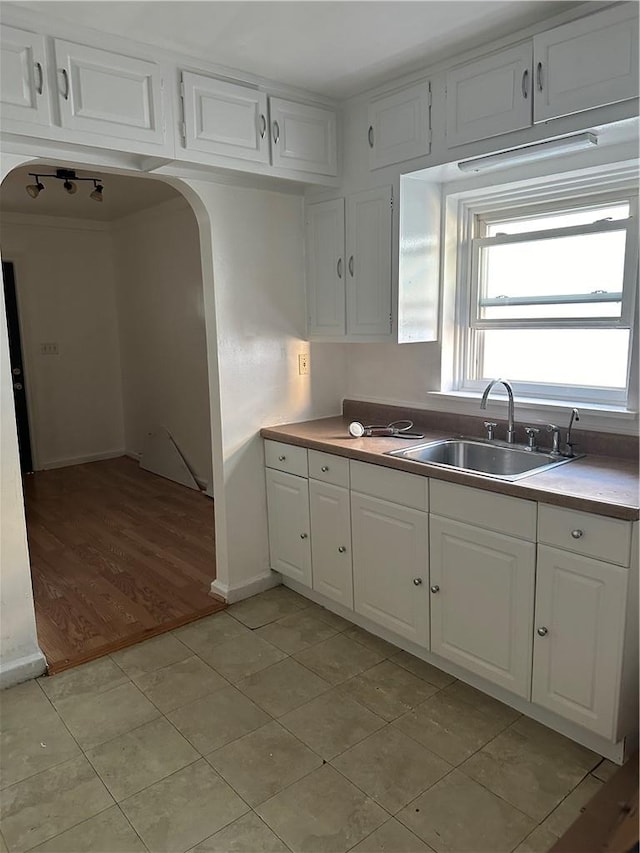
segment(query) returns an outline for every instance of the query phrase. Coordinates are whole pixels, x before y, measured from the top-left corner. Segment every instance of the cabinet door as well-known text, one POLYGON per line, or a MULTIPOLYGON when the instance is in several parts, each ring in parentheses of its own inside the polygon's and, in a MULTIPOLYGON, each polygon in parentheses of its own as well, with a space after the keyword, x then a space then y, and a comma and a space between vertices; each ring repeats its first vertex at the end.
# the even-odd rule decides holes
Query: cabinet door
POLYGON ((446 123, 447 145, 451 147, 531 126, 532 120, 532 46, 530 41, 519 46, 496 53, 448 72, 446 76, 446 98, 447 110, 446 123))
POLYGON ((349 492, 344 488, 314 480, 309 480, 313 577, 313 589, 349 609, 353 609, 353 589, 349 492))
POLYGON ((530 695, 532 639, 531 634, 534 604, 535 562, 535 544, 451 520, 432 515, 430 519, 431 651, 527 699, 530 695))
POLYGON ((615 739, 624 627, 628 569, 540 545, 538 549, 532 701, 609 739, 615 739))
POLYGON ((637 4, 628 3, 599 12, 534 36, 534 74, 535 78, 534 121, 540 122, 557 117, 636 97, 638 93, 638 19, 637 4))
POLYGON ((426 81, 422 81, 385 96, 372 100, 369 105, 368 143, 370 149, 369 168, 374 169, 430 154, 430 111, 431 95, 430 84, 426 81))
POLYGON ((272 165, 295 170, 332 176, 337 175, 337 122, 336 113, 332 110, 314 107, 276 98, 269 98, 272 139, 272 165))
POLYGON ((265 163, 269 163, 269 147, 266 94, 249 87, 233 84, 183 71, 182 76, 184 107, 185 135, 185 147, 190 150, 223 155, 265 163))
POLYGON ((62 126, 69 129, 97 133, 107 137, 162 144, 164 140, 164 122, 162 96, 162 77, 159 67, 154 63, 56 39, 54 40, 62 126))
POLYGON ((309 319, 308 333, 310 337, 345 335, 345 274, 344 251, 345 245, 344 198, 307 206, 306 217, 307 299, 309 319))
POLYGON ((271 568, 276 571, 310 587, 312 582, 310 537, 309 500, 308 480, 304 478, 272 469, 266 469, 268 520, 271 568))
POLYGON ((374 498, 351 492, 354 593, 354 611, 423 647, 428 647, 429 628, 428 599, 429 572, 428 567, 428 517, 426 513, 374 498))
POLYGON ((355 336, 391 335, 391 247, 392 205, 391 187, 361 192, 347 198, 346 248, 347 304, 347 334, 355 336))
POLYGON ((39 35, 4 25, 0 25, 0 97, 2 120, 13 120, 45 125, 50 123, 49 101, 45 89, 46 85, 44 37, 39 35))

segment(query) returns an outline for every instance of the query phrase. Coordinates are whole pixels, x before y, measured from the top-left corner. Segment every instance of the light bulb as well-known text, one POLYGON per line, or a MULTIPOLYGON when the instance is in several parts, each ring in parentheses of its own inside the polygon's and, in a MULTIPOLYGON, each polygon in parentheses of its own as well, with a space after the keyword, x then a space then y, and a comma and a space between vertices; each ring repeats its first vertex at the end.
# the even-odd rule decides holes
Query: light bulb
POLYGON ((103 186, 99 184, 96 184, 95 188, 90 194, 90 198, 98 202, 103 202, 103 186))

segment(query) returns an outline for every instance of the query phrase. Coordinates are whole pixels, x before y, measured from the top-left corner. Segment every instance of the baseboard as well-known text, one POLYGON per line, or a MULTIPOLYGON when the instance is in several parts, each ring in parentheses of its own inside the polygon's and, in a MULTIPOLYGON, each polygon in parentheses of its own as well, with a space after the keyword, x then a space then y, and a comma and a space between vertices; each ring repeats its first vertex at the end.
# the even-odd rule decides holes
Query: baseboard
POLYGON ((45 657, 39 649, 38 652, 16 659, 8 663, 0 665, 0 689, 4 689, 38 677, 42 675, 46 672, 47 665, 45 657))
POLYGON ((120 449, 75 457, 53 460, 42 464, 40 470, 48 470, 79 465, 82 464, 122 457, 122 456, 127 455, 124 448, 120 449))
POLYGON ((212 582, 210 591, 213 596, 221 598, 229 604, 239 601, 281 584, 280 576, 270 571, 268 574, 258 575, 240 584, 231 586, 227 584, 222 583, 217 579, 212 582))

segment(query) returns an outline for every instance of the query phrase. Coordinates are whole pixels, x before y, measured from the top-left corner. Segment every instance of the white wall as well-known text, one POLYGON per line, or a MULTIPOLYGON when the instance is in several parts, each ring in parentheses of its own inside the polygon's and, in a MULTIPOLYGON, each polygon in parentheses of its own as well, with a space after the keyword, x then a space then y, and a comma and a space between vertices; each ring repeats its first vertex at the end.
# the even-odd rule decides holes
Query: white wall
POLYGON ((2 218, 2 259, 14 262, 21 324, 25 377, 30 405, 30 426, 36 468, 54 467, 122 454, 124 446, 119 353, 112 248, 109 228, 101 224, 51 217, 5 214, 2 218), (59 355, 41 355, 40 344, 58 343, 59 355))
POLYGON ((200 218, 204 251, 212 254, 212 271, 203 263, 207 328, 217 333, 217 352, 213 333, 208 337, 212 389, 219 383, 220 409, 212 392, 212 424, 214 455, 214 488, 216 495, 216 537, 219 559, 215 589, 233 599, 234 590, 253 580, 269 579, 269 567, 263 446, 258 432, 263 426, 339 413, 346 368, 343 345, 314 345, 311 349, 311 370, 309 376, 298 376, 297 353, 310 350, 304 339, 305 317, 302 198, 281 193, 189 181, 202 200, 200 218))
POLYGON ((198 225, 192 210, 184 198, 180 197, 114 223, 113 234, 121 350, 125 445, 128 452, 140 453, 149 432, 162 425, 168 429, 198 479, 209 485, 212 479, 212 456, 203 290, 198 225))

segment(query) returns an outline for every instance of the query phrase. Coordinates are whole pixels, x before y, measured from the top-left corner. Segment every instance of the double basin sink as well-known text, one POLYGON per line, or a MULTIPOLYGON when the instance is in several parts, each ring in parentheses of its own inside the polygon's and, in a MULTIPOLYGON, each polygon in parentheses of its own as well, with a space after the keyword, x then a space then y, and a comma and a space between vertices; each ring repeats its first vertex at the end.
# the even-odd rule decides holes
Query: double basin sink
POLYGON ((446 467, 509 481, 515 480, 548 470, 575 460, 581 456, 562 457, 543 451, 516 446, 500 442, 469 438, 449 438, 387 452, 389 455, 427 464, 446 467))

